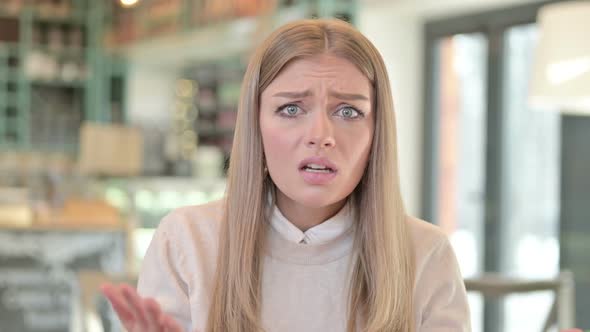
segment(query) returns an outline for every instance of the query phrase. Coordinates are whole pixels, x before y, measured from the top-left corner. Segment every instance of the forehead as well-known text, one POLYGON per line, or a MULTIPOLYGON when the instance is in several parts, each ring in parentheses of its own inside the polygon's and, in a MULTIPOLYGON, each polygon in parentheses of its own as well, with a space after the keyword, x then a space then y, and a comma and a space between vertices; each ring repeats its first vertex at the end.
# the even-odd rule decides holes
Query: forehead
POLYGON ((317 55, 294 60, 288 63, 279 73, 265 90, 262 95, 268 94, 289 89, 301 91, 316 88, 320 86, 340 92, 353 93, 362 93, 370 97, 372 89, 371 85, 367 77, 351 62, 343 58, 328 54, 317 55))

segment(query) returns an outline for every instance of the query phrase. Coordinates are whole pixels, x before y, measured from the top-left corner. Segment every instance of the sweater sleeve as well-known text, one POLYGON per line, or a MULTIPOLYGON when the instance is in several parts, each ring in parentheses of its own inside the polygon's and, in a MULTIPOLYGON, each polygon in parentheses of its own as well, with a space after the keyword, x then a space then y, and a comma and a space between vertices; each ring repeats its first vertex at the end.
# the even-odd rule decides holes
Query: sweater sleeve
POLYGON ((466 332, 471 331, 469 310, 464 282, 460 272, 455 254, 448 240, 445 235, 426 260, 421 272, 416 286, 419 291, 419 307, 421 319, 417 331, 422 332, 466 332))
POLYGON ((152 298, 158 302, 163 311, 173 316, 184 329, 185 331, 189 331, 191 322, 188 287, 182 276, 182 268, 185 255, 176 248, 172 232, 174 225, 174 219, 169 215, 163 219, 155 233, 149 246, 143 261, 140 272, 138 282, 138 293, 143 297, 147 297, 152 298))

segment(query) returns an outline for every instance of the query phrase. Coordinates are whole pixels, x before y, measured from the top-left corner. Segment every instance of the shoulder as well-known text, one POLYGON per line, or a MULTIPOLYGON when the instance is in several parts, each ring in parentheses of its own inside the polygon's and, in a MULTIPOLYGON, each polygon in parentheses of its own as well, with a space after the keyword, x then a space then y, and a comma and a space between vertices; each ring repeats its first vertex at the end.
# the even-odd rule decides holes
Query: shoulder
POLYGON ((416 263, 414 291, 414 301, 417 326, 421 330, 438 330, 444 326, 453 331, 470 331, 470 318, 466 292, 464 284, 455 254, 446 234, 437 226, 415 218, 408 217, 415 250, 416 263))
POLYGON ((191 323, 191 306, 195 300, 205 304, 206 299, 200 296, 213 286, 218 248, 219 227, 223 212, 223 201, 217 201, 202 205, 182 207, 174 210, 161 220, 159 225, 143 260, 138 280, 138 291, 143 296, 155 298, 164 311, 173 315, 187 330, 191 323))
POLYGON ((451 259, 455 259, 455 256, 447 236, 441 229, 440 227, 414 217, 408 216, 407 219, 409 227, 409 231, 413 242, 416 261, 416 267, 418 274, 430 263, 434 260, 439 260, 444 258, 451 259))
POLYGON ((410 234, 415 248, 415 252, 418 257, 422 256, 426 256, 440 246, 448 242, 448 238, 441 228, 433 224, 417 218, 408 215, 407 220, 410 234))
POLYGON ((161 236, 166 238, 172 242, 181 243, 184 241, 193 241, 197 240, 206 241, 216 240, 223 214, 224 200, 218 200, 201 205, 187 206, 175 209, 163 218, 158 227, 157 232, 161 236))
POLYGON ((145 257, 143 265, 158 266, 163 262, 168 262, 184 279, 189 280, 196 274, 205 277, 213 274, 218 250, 221 219, 223 214, 224 201, 220 200, 201 205, 183 207, 174 210, 162 219, 153 237, 145 257), (156 265, 153 261, 161 262, 156 265))

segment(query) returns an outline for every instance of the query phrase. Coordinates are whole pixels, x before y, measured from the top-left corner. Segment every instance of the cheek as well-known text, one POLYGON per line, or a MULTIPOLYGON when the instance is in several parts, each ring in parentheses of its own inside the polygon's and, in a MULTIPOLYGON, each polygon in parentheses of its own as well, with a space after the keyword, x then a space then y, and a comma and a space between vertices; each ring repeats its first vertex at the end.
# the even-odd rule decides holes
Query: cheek
POLYGON ((349 157, 350 164, 354 166, 355 171, 360 168, 361 171, 363 171, 367 163, 369 154, 370 154, 373 137, 373 132, 372 128, 368 127, 369 128, 363 128, 363 130, 358 130, 353 134, 346 135, 346 137, 343 137, 344 142, 343 147, 347 150, 346 153, 349 157))
POLYGON ((366 167, 368 162, 369 156, 371 150, 372 136, 367 137, 363 139, 365 140, 360 141, 354 155, 359 156, 357 157, 355 171, 362 175, 366 167))
POLYGON ((292 140, 289 135, 286 134, 285 130, 271 125, 261 125, 261 131, 263 140, 264 150, 265 156, 269 167, 271 167, 275 164, 280 163, 285 160, 284 156, 286 151, 288 151, 293 144, 292 140))

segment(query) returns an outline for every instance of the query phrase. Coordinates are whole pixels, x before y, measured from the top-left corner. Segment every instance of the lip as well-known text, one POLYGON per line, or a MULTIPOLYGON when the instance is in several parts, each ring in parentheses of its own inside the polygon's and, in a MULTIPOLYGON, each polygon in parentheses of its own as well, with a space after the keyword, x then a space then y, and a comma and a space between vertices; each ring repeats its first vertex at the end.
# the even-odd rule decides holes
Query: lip
POLYGON ((311 185, 324 185, 330 183, 336 176, 338 172, 337 167, 330 161, 326 158, 320 157, 311 157, 303 160, 299 165, 299 170, 300 174, 305 182, 311 185), (333 170, 333 172, 327 173, 315 173, 306 171, 302 168, 306 165, 311 163, 321 165, 329 168, 333 170))
POLYGON ((321 165, 327 167, 331 169, 337 174, 338 170, 335 164, 333 163, 328 159, 324 157, 311 157, 303 160, 299 163, 298 169, 301 170, 306 165, 311 163, 321 165))

